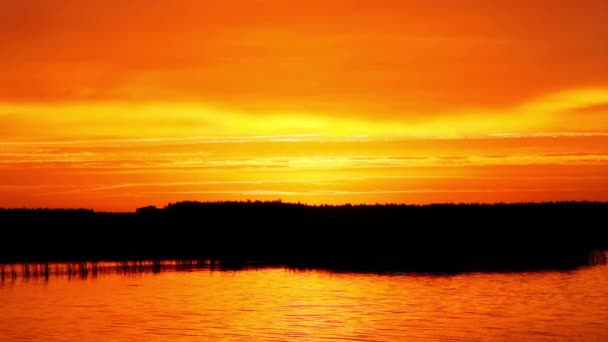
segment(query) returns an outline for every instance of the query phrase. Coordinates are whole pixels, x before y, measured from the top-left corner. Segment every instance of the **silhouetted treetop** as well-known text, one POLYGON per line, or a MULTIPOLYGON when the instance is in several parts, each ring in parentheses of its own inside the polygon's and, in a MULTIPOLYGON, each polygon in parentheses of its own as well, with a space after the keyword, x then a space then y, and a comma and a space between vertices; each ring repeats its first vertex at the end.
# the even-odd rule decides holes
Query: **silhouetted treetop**
POLYGON ((151 206, 139 208, 133 213, 106 213, 83 209, 0 209, 0 235, 3 239, 0 261, 55 260, 190 259, 249 260, 316 267, 381 268, 416 271, 453 270, 486 270, 570 267, 588 262, 588 254, 594 250, 608 249, 608 203, 590 202, 568 202, 497 204, 443 204, 421 205, 385 204, 369 205, 309 205, 276 201, 186 202, 170 203, 162 209, 151 206))

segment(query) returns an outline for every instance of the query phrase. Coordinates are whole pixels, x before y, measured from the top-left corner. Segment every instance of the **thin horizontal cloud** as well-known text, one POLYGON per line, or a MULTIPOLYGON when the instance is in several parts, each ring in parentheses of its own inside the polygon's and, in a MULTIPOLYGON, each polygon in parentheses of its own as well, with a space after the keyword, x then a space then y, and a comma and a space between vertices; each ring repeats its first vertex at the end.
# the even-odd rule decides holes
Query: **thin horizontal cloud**
MULTIPOLYGON (((539 188, 535 189, 525 188, 516 188, 512 189, 419 189, 397 190, 352 191, 319 190, 303 191, 291 191, 261 190, 217 190, 185 191, 145 191, 131 192, 131 194, 178 194, 191 195, 196 194, 200 195, 209 194, 233 194, 246 196, 265 195, 311 195, 338 196, 361 195, 394 194, 429 193, 440 193, 444 194, 455 193, 520 193, 533 192, 544 193, 553 191, 562 192, 575 192, 581 190, 577 188, 539 188)), ((601 191, 599 188, 597 191, 601 191)))
POLYGON ((204 144, 227 143, 273 142, 290 142, 313 141, 325 141, 330 139, 327 135, 319 134, 287 134, 283 135, 266 135, 232 136, 223 137, 211 136, 169 137, 134 138, 112 139, 93 139, 38 141, 0 141, 0 147, 5 148, 16 146, 53 146, 74 145, 82 147, 103 145, 106 146, 121 146, 125 143, 155 144, 162 143, 167 145, 180 144, 204 144))
POLYGON ((467 140, 472 139, 476 140, 497 138, 504 139, 537 138, 582 137, 608 137, 608 132, 531 132, 529 133, 493 133, 485 135, 461 136, 402 137, 394 136, 374 136, 364 135, 335 138, 325 134, 309 134, 287 135, 261 136, 217 137, 185 137, 175 138, 165 137, 134 139, 103 139, 47 141, 0 141, 0 150, 15 150, 21 148, 28 148, 62 146, 75 146, 80 148, 95 147, 123 147, 125 143, 147 145, 168 145, 222 144, 226 143, 231 144, 265 142, 359 142, 390 141, 394 142, 416 140, 426 141, 431 140, 467 140))
POLYGON ((575 137, 608 137, 608 132, 532 132, 530 133, 498 133, 488 134, 488 137, 509 139, 526 138, 546 138, 575 137))
POLYGON ((170 143, 196 142, 205 143, 231 143, 261 141, 292 142, 319 140, 347 140, 353 137, 367 136, 371 139, 455 139, 489 137, 515 137, 605 136, 608 129, 608 121, 601 119, 588 127, 589 131, 570 132, 561 130, 571 125, 573 117, 562 113, 608 101, 608 88, 578 89, 552 94, 529 100, 512 107, 499 109, 479 108, 438 113, 425 119, 412 120, 407 115, 382 119, 357 116, 345 117, 330 113, 286 111, 257 115, 214 107, 201 103, 150 103, 137 105, 126 103, 71 103, 59 105, 30 105, 6 103, 0 106, 0 112, 13 112, 16 118, 4 118, 12 127, 13 134, 4 138, 2 145, 29 143, 45 141, 51 144, 84 144, 89 140, 74 135, 93 136, 111 136, 111 139, 99 138, 100 143, 170 143), (175 125, 176 118, 194 120, 190 125, 175 125))
MULTIPOLYGON (((497 183, 504 181, 504 177, 494 176, 450 176, 446 175, 440 176, 382 176, 372 177, 363 175, 361 176, 322 178, 278 179, 252 180, 227 180, 184 182, 155 182, 143 183, 109 184, 92 187, 85 187, 74 185, 40 185, 36 184, 28 186, 0 186, 0 189, 10 190, 19 189, 28 189, 36 191, 40 195, 46 196, 85 193, 89 194, 101 192, 115 193, 123 191, 131 193, 225 193, 245 193, 249 191, 277 191, 268 189, 260 190, 226 190, 221 187, 232 186, 259 186, 270 185, 289 188, 297 185, 317 188, 329 185, 336 187, 351 187, 356 184, 363 185, 375 181, 386 181, 394 186, 405 185, 404 181, 429 181, 436 184, 439 180, 446 185, 445 181, 493 181, 497 183), (37 191, 45 188, 60 188, 56 191, 46 192, 37 191), (209 187, 220 188, 215 190, 208 190, 209 187), (208 188, 201 191, 201 187, 208 188), (171 190, 159 190, 167 188, 171 190)), ((477 189, 423 189, 417 188, 413 189, 360 191, 344 190, 313 190, 300 192, 304 193, 327 194, 371 194, 376 193, 381 194, 417 192, 464 192, 468 190, 475 192, 481 191, 477 189)), ((517 176, 511 177, 510 182, 533 182, 553 180, 558 181, 586 181, 593 180, 597 181, 608 180, 608 176, 583 176, 517 176)), ((493 188, 482 190, 485 191, 520 191, 519 187, 515 189, 493 188)))
POLYGON ((78 155, 68 157, 64 156, 23 158, 18 159, 8 158, 0 158, 0 168, 8 169, 31 168, 62 168, 66 170, 87 170, 91 171, 114 170, 145 170, 149 171, 165 169, 174 170, 259 170, 267 169, 278 171, 349 169, 367 169, 427 167, 439 166, 444 167, 478 166, 489 165, 536 165, 557 164, 573 165, 596 164, 608 164, 608 153, 565 153, 519 154, 515 153, 511 155, 429 156, 355 156, 313 156, 284 158, 286 157, 217 159, 213 158, 199 159, 190 159, 186 157, 181 160, 168 159, 152 160, 139 157, 128 158, 124 156, 101 158, 90 157, 85 159, 78 155))

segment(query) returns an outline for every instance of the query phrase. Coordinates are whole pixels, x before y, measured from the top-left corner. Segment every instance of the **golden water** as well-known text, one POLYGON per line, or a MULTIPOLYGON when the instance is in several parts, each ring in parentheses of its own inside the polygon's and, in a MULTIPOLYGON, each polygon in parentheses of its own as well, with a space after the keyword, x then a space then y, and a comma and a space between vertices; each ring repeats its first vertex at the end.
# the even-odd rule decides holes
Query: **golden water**
POLYGON ((448 340, 608 340, 608 266, 597 266, 566 272, 500 273, 479 273, 450 276, 349 274, 318 271, 293 271, 280 268, 237 271, 196 270, 191 272, 166 271, 159 273, 104 274, 85 278, 63 276, 6 278, 0 282, 0 341, 212 341, 216 340, 235 341, 326 341, 330 340, 355 341, 448 340))

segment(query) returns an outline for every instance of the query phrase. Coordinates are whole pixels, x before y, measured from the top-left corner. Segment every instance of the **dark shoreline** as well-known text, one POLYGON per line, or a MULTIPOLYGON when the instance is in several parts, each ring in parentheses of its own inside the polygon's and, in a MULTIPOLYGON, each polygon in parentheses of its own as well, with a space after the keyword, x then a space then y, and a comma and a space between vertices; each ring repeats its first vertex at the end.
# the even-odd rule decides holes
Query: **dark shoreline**
POLYGON ((444 204, 420 206, 407 205, 313 206, 275 202, 221 202, 215 203, 181 202, 159 209, 148 207, 133 213, 108 213, 89 210, 43 209, 0 209, 0 263, 114 261, 139 260, 212 260, 237 269, 254 261, 262 265, 279 265, 295 269, 322 269, 367 272, 430 272, 509 271, 569 269, 606 261, 592 252, 608 249, 608 203, 584 202, 531 203, 483 205, 479 204, 456 205, 444 204))

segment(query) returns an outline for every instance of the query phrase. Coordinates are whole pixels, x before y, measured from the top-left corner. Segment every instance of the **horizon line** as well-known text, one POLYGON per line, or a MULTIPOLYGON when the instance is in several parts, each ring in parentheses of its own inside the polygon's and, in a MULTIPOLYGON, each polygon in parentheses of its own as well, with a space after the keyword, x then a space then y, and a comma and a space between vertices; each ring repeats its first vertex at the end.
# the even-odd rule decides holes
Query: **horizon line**
POLYGON ((144 209, 153 210, 163 210, 170 209, 170 205, 183 204, 212 205, 225 204, 275 204, 319 208, 325 208, 329 207, 333 208, 344 207, 374 207, 391 206, 414 207, 449 206, 489 206, 504 205, 508 206, 525 205, 544 205, 567 204, 599 204, 608 205, 608 201, 580 200, 539 201, 528 201, 530 202, 519 201, 507 202, 509 201, 487 202, 450 202, 414 203, 399 202, 369 203, 354 203, 332 204, 328 203, 320 204, 316 204, 301 202, 291 202, 280 199, 274 200, 238 200, 198 201, 193 201, 187 200, 167 203, 164 207, 158 207, 155 205, 149 205, 136 208, 131 211, 98 211, 93 208, 75 207, 0 207, 0 211, 14 211, 18 210, 45 211, 87 211, 97 213, 136 213, 140 210, 144 209))

